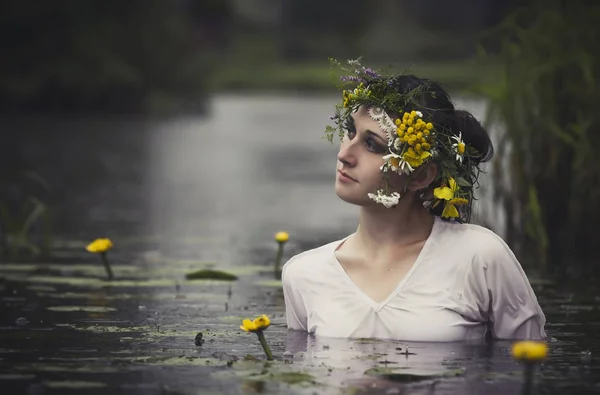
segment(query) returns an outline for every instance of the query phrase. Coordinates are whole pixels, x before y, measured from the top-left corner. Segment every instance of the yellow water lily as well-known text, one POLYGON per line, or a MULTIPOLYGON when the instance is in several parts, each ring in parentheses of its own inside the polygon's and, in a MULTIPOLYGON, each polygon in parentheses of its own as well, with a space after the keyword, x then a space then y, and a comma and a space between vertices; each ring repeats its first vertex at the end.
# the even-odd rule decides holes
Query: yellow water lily
POLYGON ((449 186, 444 185, 440 187, 434 189, 434 196, 439 199, 446 200, 444 209, 442 213, 442 217, 447 218, 455 218, 459 217, 459 213, 456 206, 468 204, 468 200, 460 197, 454 197, 460 188, 454 179, 455 178, 449 178, 448 183, 449 186))
POLYGON ((112 270, 108 261, 106 252, 112 248, 113 244, 111 240, 107 238, 100 238, 95 240, 86 247, 86 250, 92 253, 99 254, 106 270, 109 281, 113 279, 113 274, 112 270))
POLYGON ((262 316, 258 317, 253 320, 248 319, 244 319, 240 328, 241 329, 247 332, 251 332, 256 334, 268 360, 273 360, 273 356, 269 346, 265 338, 263 330, 270 326, 270 320, 267 316, 263 314, 262 316))
POLYGON ((277 280, 281 279, 281 272, 280 268, 283 255, 284 245, 289 239, 289 234, 283 231, 275 233, 275 239, 278 244, 274 267, 274 278, 277 280))
POLYGON ((535 341, 520 341, 513 344, 512 349, 512 354, 515 359, 520 361, 527 362, 538 362, 546 358, 548 353, 548 346, 545 342, 535 341))
POLYGON ((103 253, 109 250, 113 247, 113 244, 111 240, 107 238, 100 238, 95 240, 86 247, 86 250, 92 253, 103 253))
POLYGON ((270 320, 267 316, 263 314, 263 315, 253 320, 248 319, 244 319, 240 328, 241 329, 247 332, 256 332, 264 330, 270 326, 270 320))
POLYGON ((534 381, 534 366, 545 359, 548 354, 548 346, 545 342, 539 341, 528 341, 521 341, 514 343, 511 350, 513 358, 523 363, 524 369, 524 379, 522 394, 530 394, 534 381))
POLYGON ((275 240, 279 243, 284 243, 288 241, 289 239, 289 235, 287 232, 281 231, 283 232, 277 232, 275 235, 275 240))

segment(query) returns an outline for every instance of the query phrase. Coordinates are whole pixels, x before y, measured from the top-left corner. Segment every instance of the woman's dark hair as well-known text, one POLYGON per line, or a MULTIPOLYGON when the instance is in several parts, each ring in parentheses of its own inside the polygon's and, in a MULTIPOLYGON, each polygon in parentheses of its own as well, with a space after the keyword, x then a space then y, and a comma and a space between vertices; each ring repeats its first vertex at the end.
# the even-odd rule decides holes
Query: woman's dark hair
MULTIPOLYGON (((479 171, 478 165, 491 159, 494 151, 491 140, 486 130, 476 118, 466 110, 456 110, 448 93, 437 83, 431 80, 419 78, 413 75, 402 75, 394 78, 391 82, 391 87, 403 94, 407 94, 411 99, 404 111, 418 110, 424 114, 424 118, 430 119, 438 131, 451 136, 462 133, 462 139, 467 146, 473 148, 476 152, 469 155, 469 163, 471 176, 469 181, 472 186, 476 184, 479 171)), ((429 211, 435 215, 441 215, 444 205, 440 205, 429 211)), ((471 203, 465 209, 465 215, 460 216, 467 221, 470 217, 471 203)), ((433 189, 440 185, 432 185, 433 189)))

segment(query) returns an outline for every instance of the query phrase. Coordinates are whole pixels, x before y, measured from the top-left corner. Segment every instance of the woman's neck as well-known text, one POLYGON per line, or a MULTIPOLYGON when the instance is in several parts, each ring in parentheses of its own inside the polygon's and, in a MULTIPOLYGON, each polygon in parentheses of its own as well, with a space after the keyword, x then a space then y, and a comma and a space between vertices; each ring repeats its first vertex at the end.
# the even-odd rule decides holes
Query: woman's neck
POLYGON ((391 210, 384 207, 362 207, 357 231, 355 235, 358 246, 367 254, 372 257, 390 255, 406 246, 426 240, 431 232, 434 220, 433 216, 426 211, 419 202, 405 201, 406 205, 400 204, 391 210))

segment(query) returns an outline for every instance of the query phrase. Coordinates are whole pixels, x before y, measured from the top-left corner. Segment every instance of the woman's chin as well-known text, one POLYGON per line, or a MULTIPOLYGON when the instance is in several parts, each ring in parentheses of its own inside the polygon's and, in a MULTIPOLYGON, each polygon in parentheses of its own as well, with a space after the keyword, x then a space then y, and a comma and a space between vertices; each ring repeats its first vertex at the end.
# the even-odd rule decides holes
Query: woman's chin
POLYGON ((356 191, 349 190, 343 185, 339 186, 336 182, 335 191, 338 197, 345 202, 352 204, 361 206, 365 204, 366 195, 362 196, 360 192, 356 191))

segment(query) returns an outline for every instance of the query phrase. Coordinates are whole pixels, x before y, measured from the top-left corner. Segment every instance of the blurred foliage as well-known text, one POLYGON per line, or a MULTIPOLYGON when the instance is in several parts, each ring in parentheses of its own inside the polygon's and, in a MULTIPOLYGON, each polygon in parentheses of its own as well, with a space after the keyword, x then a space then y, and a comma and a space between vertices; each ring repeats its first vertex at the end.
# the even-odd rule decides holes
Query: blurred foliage
POLYGON ((413 1, 347 0, 341 8, 339 2, 331 0, 132 0, 128 1, 108 0, 33 0, 25 2, 3 2, 0 6, 0 43, 4 50, 0 70, 0 112, 144 112, 188 110, 203 111, 209 83, 212 90, 245 89, 327 89, 331 82, 322 71, 328 67, 327 58, 332 57, 344 59, 362 56, 371 63, 393 61, 418 71, 421 66, 455 85, 464 86, 473 69, 460 70, 459 62, 474 54, 476 34, 507 8, 491 0, 459 0, 448 4, 433 0, 413 1))
POLYGON ((49 202, 49 197, 51 189, 47 182, 38 174, 29 170, 19 171, 11 171, 3 170, 0 174, 0 258, 8 257, 10 259, 15 259, 25 251, 29 256, 49 255, 51 251, 52 224, 51 209, 49 202))
MULTIPOLYGON (((227 66, 214 71, 208 85, 211 91, 250 91, 255 90, 278 91, 300 91, 339 92, 336 88, 335 82, 330 74, 330 67, 327 58, 321 61, 303 62, 287 62, 275 60, 269 61, 247 62, 242 66, 235 61, 227 62, 227 66)), ((473 94, 472 86, 483 84, 494 81, 500 72, 496 64, 483 64, 473 61, 462 60, 460 61, 416 62, 405 64, 393 64, 394 68, 436 80, 447 89, 466 94, 473 94)), ((389 67, 389 63, 368 63, 374 67, 389 67)))
POLYGON ((140 111, 168 106, 173 100, 195 106, 198 95, 204 91, 205 67, 198 38, 192 22, 194 16, 203 13, 200 6, 188 13, 182 2, 157 0, 90 0, 84 1, 66 0, 3 2, 0 8, 0 45, 3 49, 3 60, 0 64, 0 107, 4 111, 90 112, 111 111, 140 111))
POLYGON ((282 17, 281 52, 282 58, 288 61, 308 60, 318 58, 326 58, 330 56, 340 56, 353 58, 358 51, 358 44, 374 16, 369 10, 369 2, 362 0, 346 0, 341 8, 338 2, 318 0, 287 0, 282 3, 282 17))
POLYGON ((282 2, 274 0, 237 0, 238 9, 235 15, 234 28, 229 47, 220 53, 209 82, 212 91, 233 90, 279 90, 331 91, 335 88, 329 77, 329 57, 348 59, 363 56, 365 61, 371 65, 387 66, 391 63, 404 70, 438 80, 447 88, 454 90, 467 89, 471 84, 493 79, 497 68, 488 64, 484 65, 464 61, 475 56, 477 39, 482 28, 496 22, 496 18, 506 12, 506 5, 489 0, 460 0, 442 5, 438 0, 424 0, 420 2, 401 0, 392 2, 385 0, 351 0, 340 7, 339 2, 329 0, 287 0, 282 2))
POLYGON ((596 45, 600 38, 600 4, 581 1, 549 1, 517 10, 486 36, 486 44, 500 48, 499 54, 481 53, 486 62, 497 61, 504 68, 504 75, 493 84, 486 84, 481 91, 490 99, 489 122, 499 122, 504 130, 497 148, 495 200, 507 211, 507 240, 532 266, 560 275, 589 273, 590 265, 595 262, 600 251, 600 245, 595 239, 596 222, 600 217, 600 157, 594 151, 600 144, 600 55, 596 45))
POLYGON ((282 55, 285 60, 314 60, 332 57, 340 59, 357 57, 361 55, 377 61, 404 60, 421 60, 434 61, 466 58, 475 54, 477 33, 482 27, 491 22, 493 16, 502 12, 501 7, 495 2, 487 0, 457 0, 450 2, 435 0, 412 1, 408 0, 346 0, 341 7, 339 2, 330 0, 285 0, 282 12, 282 55))

